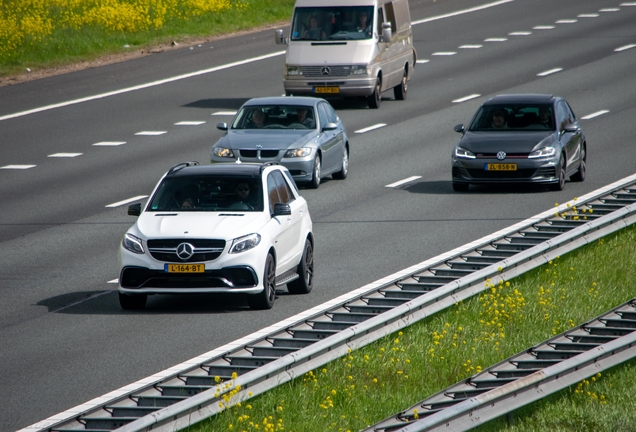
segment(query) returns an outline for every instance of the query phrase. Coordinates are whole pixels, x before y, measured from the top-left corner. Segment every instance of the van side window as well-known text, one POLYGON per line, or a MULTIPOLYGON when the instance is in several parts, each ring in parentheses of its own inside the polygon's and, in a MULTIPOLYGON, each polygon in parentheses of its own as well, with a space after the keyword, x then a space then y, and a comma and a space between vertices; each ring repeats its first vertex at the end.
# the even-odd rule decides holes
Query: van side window
POLYGON ((386 19, 391 23, 391 28, 392 34, 394 34, 398 31, 393 4, 392 2, 387 2, 384 6, 385 11, 386 15, 386 19))

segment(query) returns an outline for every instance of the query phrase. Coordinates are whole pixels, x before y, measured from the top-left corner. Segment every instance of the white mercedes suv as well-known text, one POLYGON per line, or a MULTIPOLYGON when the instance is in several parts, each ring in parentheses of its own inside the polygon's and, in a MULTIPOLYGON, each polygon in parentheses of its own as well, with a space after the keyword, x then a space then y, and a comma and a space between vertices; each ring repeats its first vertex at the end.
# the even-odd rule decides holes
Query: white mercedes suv
POLYGON ((186 162, 171 168, 159 181, 143 210, 140 203, 130 205, 127 213, 139 218, 124 236, 120 248, 119 300, 122 309, 139 310, 145 308, 148 294, 217 293, 246 294, 251 309, 270 309, 274 304, 276 287, 286 284, 289 292, 295 294, 306 294, 312 290, 314 266, 313 261, 314 239, 312 231, 312 222, 305 199, 301 197, 288 170, 279 164, 220 164, 201 166, 194 162, 186 162))

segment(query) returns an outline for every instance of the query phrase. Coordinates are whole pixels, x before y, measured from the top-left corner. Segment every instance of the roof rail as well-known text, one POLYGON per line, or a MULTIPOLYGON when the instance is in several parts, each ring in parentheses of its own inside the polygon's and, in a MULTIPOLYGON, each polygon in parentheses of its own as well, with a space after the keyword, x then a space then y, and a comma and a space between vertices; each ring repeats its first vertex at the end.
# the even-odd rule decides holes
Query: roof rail
POLYGON ((171 175, 180 170, 186 167, 199 165, 198 161, 188 161, 190 162, 185 162, 178 164, 174 166, 168 171, 167 175, 171 175))

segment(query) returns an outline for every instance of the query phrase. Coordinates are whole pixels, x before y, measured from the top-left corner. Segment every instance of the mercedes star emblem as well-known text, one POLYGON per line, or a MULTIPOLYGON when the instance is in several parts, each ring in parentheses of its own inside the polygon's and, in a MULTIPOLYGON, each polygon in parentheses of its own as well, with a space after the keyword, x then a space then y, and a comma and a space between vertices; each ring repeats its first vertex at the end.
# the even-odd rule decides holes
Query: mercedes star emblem
POLYGON ((330 75, 331 71, 329 67, 322 67, 321 70, 321 74, 324 75, 330 75))
POLYGON ((176 253, 179 258, 185 261, 189 259, 194 253, 194 248, 191 244, 187 243, 181 243, 177 248, 177 249, 176 253))

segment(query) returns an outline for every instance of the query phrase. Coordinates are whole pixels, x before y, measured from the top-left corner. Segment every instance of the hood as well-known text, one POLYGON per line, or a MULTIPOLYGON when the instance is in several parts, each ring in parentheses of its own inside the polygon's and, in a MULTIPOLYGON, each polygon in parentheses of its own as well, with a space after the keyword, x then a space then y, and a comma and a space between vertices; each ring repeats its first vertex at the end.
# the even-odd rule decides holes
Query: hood
POLYGON ((316 134, 314 130, 285 130, 271 129, 266 131, 258 130, 231 130, 214 145, 234 149, 255 149, 257 145, 261 145, 263 149, 284 149, 300 147, 315 139, 316 134))
POLYGON ((135 227, 141 237, 146 239, 159 238, 209 238, 231 240, 238 237, 260 231, 265 222, 266 213, 260 212, 234 212, 144 212, 140 215, 135 227))
POLYGON ((459 146, 474 153, 496 153, 503 150, 507 153, 529 153, 543 140, 551 135, 557 134, 551 131, 538 131, 526 132, 512 131, 510 132, 466 132, 459 142, 459 146))
POLYGON ((378 44, 372 40, 349 40, 347 41, 332 41, 330 45, 319 45, 326 42, 319 42, 313 46, 311 41, 291 41, 288 47, 286 57, 287 64, 304 66, 307 65, 344 65, 369 64, 379 53, 378 44))

